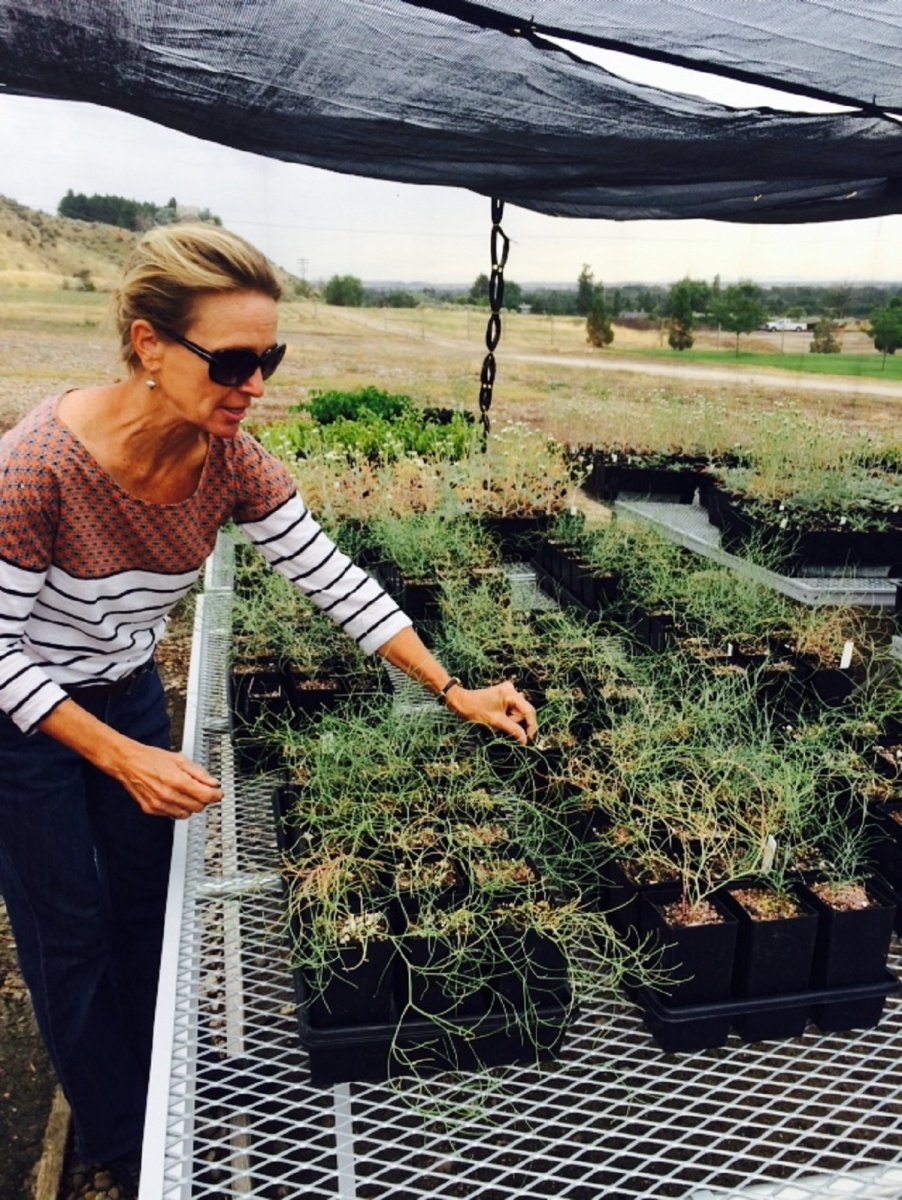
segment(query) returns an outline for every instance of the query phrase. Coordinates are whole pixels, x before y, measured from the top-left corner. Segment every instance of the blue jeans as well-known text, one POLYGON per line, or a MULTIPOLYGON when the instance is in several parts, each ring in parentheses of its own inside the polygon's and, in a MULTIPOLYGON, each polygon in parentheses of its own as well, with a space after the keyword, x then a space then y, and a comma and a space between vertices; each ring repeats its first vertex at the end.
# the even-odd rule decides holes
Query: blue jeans
MULTIPOLYGON (((75 753, 43 733, 24 736, 5 715, 0 715, 0 890, 5 898, 23 976, 31 993, 37 1023, 72 1113, 79 1153, 88 1161, 103 1161, 135 1150, 141 1145, 173 828, 171 819, 145 815, 123 787, 75 753)), ((120 732, 145 744, 169 749, 169 722, 162 685, 155 670, 139 680, 129 695, 85 698, 82 706, 120 732)))

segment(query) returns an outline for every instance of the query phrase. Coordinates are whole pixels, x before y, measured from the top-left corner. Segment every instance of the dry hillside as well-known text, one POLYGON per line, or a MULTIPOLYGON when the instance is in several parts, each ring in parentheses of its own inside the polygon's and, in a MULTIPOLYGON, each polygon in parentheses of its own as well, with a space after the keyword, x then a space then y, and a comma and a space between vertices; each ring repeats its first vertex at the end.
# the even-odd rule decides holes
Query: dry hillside
POLYGON ((80 283, 75 273, 87 270, 96 286, 102 288, 113 285, 137 237, 135 233, 110 226, 58 217, 25 207, 0 195, 0 285, 25 287, 31 289, 56 289, 65 285, 75 288, 80 283))
MULTIPOLYGON (((99 291, 110 290, 118 281, 122 268, 139 234, 97 222, 89 222, 55 216, 27 207, 0 195, 0 287, 19 287, 35 290, 53 290, 65 287, 76 289, 82 283, 77 273, 88 271, 92 282, 99 291)), ((288 292, 296 280, 278 267, 277 274, 288 292)))

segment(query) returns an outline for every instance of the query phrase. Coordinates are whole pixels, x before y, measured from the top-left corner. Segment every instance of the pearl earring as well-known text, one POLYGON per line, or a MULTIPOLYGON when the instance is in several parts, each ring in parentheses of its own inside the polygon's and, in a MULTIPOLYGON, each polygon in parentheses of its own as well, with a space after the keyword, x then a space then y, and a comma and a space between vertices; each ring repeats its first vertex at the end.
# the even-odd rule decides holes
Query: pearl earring
POLYGON ((148 389, 153 390, 156 386, 156 381, 152 378, 146 379, 146 385, 148 389))

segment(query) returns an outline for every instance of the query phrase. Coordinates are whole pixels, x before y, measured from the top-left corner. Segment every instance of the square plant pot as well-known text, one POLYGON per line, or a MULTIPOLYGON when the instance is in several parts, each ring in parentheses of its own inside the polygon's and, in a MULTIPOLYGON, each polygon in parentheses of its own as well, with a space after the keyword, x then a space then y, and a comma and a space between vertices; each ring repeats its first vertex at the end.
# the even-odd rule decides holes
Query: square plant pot
POLYGON ((693 1052, 723 1046, 730 1034, 731 1018, 730 1012, 721 1005, 673 1005, 665 1002, 657 992, 645 988, 637 990, 636 999, 642 1009, 644 1023, 661 1048, 667 1053, 693 1052))
POLYGON ((324 976, 315 986, 308 980, 307 1016, 311 1026, 321 1029, 332 1029, 345 1026, 388 1023, 395 1016, 393 978, 394 945, 389 941, 371 941, 365 947, 358 944, 337 947, 324 976))
POLYGON ((266 739, 265 732, 291 713, 291 705, 285 678, 280 668, 274 664, 236 664, 229 673, 229 702, 237 762, 241 770, 251 774, 276 770, 280 765, 279 753, 266 739))
POLYGON ((866 908, 843 910, 828 904, 813 890, 817 885, 809 883, 804 892, 806 897, 811 894, 813 906, 819 911, 819 929, 813 971, 814 986, 834 990, 830 998, 823 997, 813 1003, 810 1012, 811 1018, 822 1032, 870 1028, 879 1023, 888 991, 898 989, 898 981, 886 966, 891 935, 897 920, 896 896, 876 878, 867 881, 866 890, 870 902, 866 908))
MULTIPOLYGON (((818 922, 817 914, 794 893, 787 894, 785 906, 766 885, 753 884, 748 887, 737 885, 724 889, 720 894, 723 903, 738 920, 736 959, 734 969, 734 994, 737 998, 805 993, 809 987, 818 922), (795 908, 795 912, 784 912, 789 908, 795 908)), ((738 1017, 734 1024, 745 1041, 760 1041, 800 1036, 808 1022, 808 1003, 803 1000, 800 1004, 748 1012, 738 1017)))
POLYGON ((297 716, 312 716, 327 709, 334 708, 342 692, 337 681, 311 678, 288 666, 285 672, 286 687, 292 713, 297 716))
POLYGON ((552 518, 549 514, 535 513, 537 514, 516 516, 485 515, 480 517, 480 523, 485 531, 497 544, 501 560, 507 562, 530 561, 536 553, 544 537, 552 518))
POLYGON ((867 906, 841 908, 823 898, 823 885, 812 883, 800 886, 800 896, 817 912, 819 919, 811 982, 815 987, 828 988, 871 983, 881 980, 885 974, 890 941, 896 917, 896 904, 875 879, 863 886, 867 906))
POLYGON ((395 983, 399 1008, 403 1011, 413 1010, 415 1014, 441 1017, 451 1020, 486 1012, 487 1001, 478 964, 474 960, 472 970, 468 970, 467 942, 451 947, 444 939, 422 936, 405 936, 395 962, 395 983))
POLYGON ((641 896, 647 895, 653 898, 661 893, 673 893, 676 879, 653 879, 644 874, 635 864, 628 861, 611 860, 602 867, 599 873, 598 900, 599 910, 604 913, 611 928, 622 938, 632 945, 638 944, 641 932, 641 896))
POLYGON ((567 958, 557 941, 535 929, 507 930, 502 927, 498 932, 492 955, 496 962, 489 985, 492 996, 504 1005, 525 1012, 552 1002, 565 1003, 569 994, 569 978, 567 958))
POLYGON ((715 897, 708 897, 716 919, 708 924, 675 924, 667 916, 667 907, 681 900, 681 892, 679 888, 641 895, 640 902, 641 933, 652 936, 656 945, 662 948, 661 965, 673 981, 659 990, 668 1005, 692 1005, 709 1004, 728 999, 731 992, 738 927, 738 922, 715 897))
POLYGON ((779 910, 773 915, 763 915, 773 911, 776 894, 767 885, 753 884, 746 887, 737 883, 724 889, 717 897, 739 922, 734 973, 734 995, 751 997, 803 991, 809 987, 819 917, 810 905, 793 893, 789 893, 786 900, 798 910, 790 916, 779 910), (743 898, 750 894, 754 903, 744 903, 743 898))

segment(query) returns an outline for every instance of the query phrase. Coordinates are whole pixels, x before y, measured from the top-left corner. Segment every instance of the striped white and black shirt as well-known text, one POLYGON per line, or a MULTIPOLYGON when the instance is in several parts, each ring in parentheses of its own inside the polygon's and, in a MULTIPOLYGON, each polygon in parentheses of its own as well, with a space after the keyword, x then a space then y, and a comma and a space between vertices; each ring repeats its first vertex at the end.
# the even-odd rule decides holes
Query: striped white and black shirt
POLYGON ((232 439, 211 439, 200 483, 192 498, 175 504, 154 504, 129 495, 105 472, 56 415, 58 397, 42 403, 0 440, 0 709, 28 732, 68 696, 62 687, 117 680, 150 658, 172 606, 193 586, 224 522, 232 517, 272 565, 294 583, 367 653, 372 653, 411 622, 379 586, 332 543, 303 504, 287 470, 244 431, 232 439))

